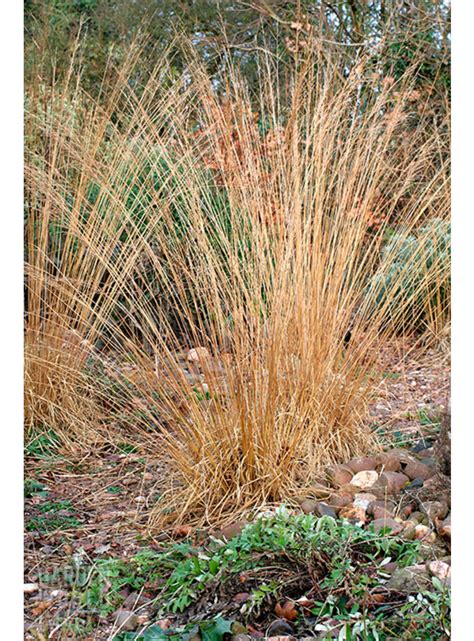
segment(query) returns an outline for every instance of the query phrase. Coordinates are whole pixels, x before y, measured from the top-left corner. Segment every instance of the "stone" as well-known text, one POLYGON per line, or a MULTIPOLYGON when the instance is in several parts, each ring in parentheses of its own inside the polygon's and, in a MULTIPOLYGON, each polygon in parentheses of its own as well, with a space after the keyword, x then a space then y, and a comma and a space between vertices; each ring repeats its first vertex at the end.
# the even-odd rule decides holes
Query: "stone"
POLYGON ((391 451, 393 452, 385 452, 379 456, 379 465, 382 467, 383 471, 392 471, 397 472, 401 469, 400 457, 398 453, 391 451))
POLYGON ((189 350, 187 354, 187 362, 195 364, 200 364, 204 362, 209 360, 211 356, 207 348, 203 347, 197 347, 189 350))
POLYGON ((397 457, 401 464, 405 464, 410 460, 414 460, 413 456, 410 452, 405 449, 401 448, 392 448, 384 453, 392 457, 397 457))
POLYGON ((385 585, 387 589, 396 591, 407 594, 412 593, 417 593, 429 589, 431 586, 431 582, 429 574, 424 564, 420 565, 416 565, 403 568, 397 568, 393 573, 388 581, 385 585))
POLYGON ((368 514, 374 516, 374 510, 377 508, 382 508, 389 512, 389 515, 393 517, 394 512, 397 505, 392 501, 388 500, 382 500, 379 499, 372 501, 369 505, 367 509, 368 514))
POLYGON ((326 500, 333 491, 333 489, 324 484, 320 482, 315 482, 307 488, 307 494, 318 499, 326 500))
POLYGON ((404 474, 409 477, 410 480, 418 479, 422 479, 424 481, 433 476, 434 472, 429 466, 424 463, 417 461, 410 461, 406 466, 404 470, 404 474))
POLYGON ((389 518, 383 518, 375 519, 372 523, 375 532, 378 533, 382 530, 386 528, 390 529, 390 535, 396 535, 400 534, 403 530, 403 526, 398 522, 392 518, 388 517, 389 518))
POLYGON ((404 529, 402 535, 404 539, 410 540, 414 540, 415 538, 417 522, 410 520, 406 520, 403 525, 404 529))
POLYGON ((132 631, 136 629, 139 624, 138 616, 128 610, 124 610, 120 609, 116 613, 115 625, 123 631, 132 631))
POLYGON ((436 577, 441 581, 446 583, 450 582, 451 574, 451 568, 446 562, 439 560, 434 560, 426 562, 426 567, 431 575, 436 577))
POLYGON ((351 499, 350 503, 351 502, 352 502, 354 495, 359 492, 361 488, 354 486, 350 483, 344 485, 339 488, 339 494, 346 496, 350 495, 351 499))
POLYGON ((440 558, 445 552, 444 546, 440 548, 437 541, 434 543, 430 543, 422 540, 420 546, 418 550, 418 554, 419 558, 425 560, 423 561, 428 561, 434 558, 440 558))
POLYGON ((431 543, 436 541, 436 534, 427 526, 422 524, 418 524, 415 528, 415 532, 414 539, 423 541, 431 543))
POLYGON ((389 519, 393 518, 393 513, 385 507, 383 507, 379 505, 375 505, 372 509, 372 515, 375 520, 385 519, 389 519))
POLYGON ((426 525, 428 524, 428 519, 426 515, 419 511, 413 511, 411 515, 410 516, 410 520, 413 520, 419 523, 422 523, 426 525))
POLYGON ((220 530, 218 538, 224 538, 229 540, 239 535, 248 523, 247 521, 238 521, 225 527, 220 530))
POLYGON ((451 540, 451 514, 449 514, 440 525, 439 532, 440 536, 449 541, 451 540))
POLYGON ((448 506, 446 502, 442 501, 426 501, 421 504, 421 510, 432 522, 441 521, 445 518, 448 512, 448 506))
POLYGON ((361 507, 357 507, 352 504, 342 508, 339 513, 339 516, 348 520, 363 523, 367 523, 367 518, 366 511, 361 507))
POLYGON ((352 494, 348 493, 343 493, 339 494, 334 494, 329 497, 328 501, 328 505, 337 513, 339 512, 341 508, 346 506, 352 503, 352 498, 353 500, 352 494))
POLYGON ((337 515, 336 513, 330 506, 323 502, 318 502, 316 506, 315 512, 320 516, 326 516, 330 517, 334 519, 337 519, 337 515))
POLYGON ((436 471, 437 465, 437 460, 433 457, 427 457, 423 459, 422 463, 426 466, 431 470, 433 474, 432 474, 433 476, 436 471))
POLYGON ((348 461, 347 466, 351 469, 354 474, 363 471, 368 471, 375 470, 377 465, 377 459, 374 457, 358 457, 352 459, 348 461))
POLYGON ((305 499, 301 504, 301 509, 307 514, 315 512, 316 509, 318 504, 317 501, 310 499, 305 499))
POLYGON ((283 619, 277 619, 269 625, 266 635, 268 637, 291 636, 293 633, 293 628, 290 623, 283 619))
POLYGON ((377 500, 377 498, 374 494, 368 493, 355 493, 353 504, 362 507, 366 510, 370 504, 377 500))
POLYGON ((377 481, 379 476, 377 472, 372 470, 367 471, 361 471, 355 474, 351 480, 352 485, 362 489, 370 488, 377 481))
POLYGON ((399 472, 391 472, 387 471, 380 474, 380 482, 386 489, 389 494, 398 494, 405 484, 409 482, 410 479, 404 474, 399 472))
POLYGON ((333 484, 337 486, 342 486, 346 484, 350 483, 353 476, 353 472, 349 467, 342 465, 334 465, 329 467, 327 471, 328 477, 333 484))
POLYGON ((122 610, 130 611, 140 606, 147 604, 150 600, 136 592, 132 592, 125 600, 122 605, 122 610))
POLYGON ((25 583, 24 586, 24 593, 27 594, 31 594, 37 592, 39 589, 39 585, 36 583, 25 583))

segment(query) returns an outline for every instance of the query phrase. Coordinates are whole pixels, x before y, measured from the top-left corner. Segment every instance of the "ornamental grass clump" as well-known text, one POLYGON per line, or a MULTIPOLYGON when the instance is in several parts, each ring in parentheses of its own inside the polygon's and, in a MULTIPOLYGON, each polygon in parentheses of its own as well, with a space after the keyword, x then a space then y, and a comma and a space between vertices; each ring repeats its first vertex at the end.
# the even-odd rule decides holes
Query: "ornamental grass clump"
MULTIPOLYGON (((72 82, 63 95, 80 109, 81 118, 73 119, 60 107, 47 120, 37 113, 26 114, 37 143, 30 148, 27 161, 27 303, 26 336, 27 416, 31 425, 41 421, 78 440, 97 434, 112 439, 116 427, 139 436, 153 456, 164 458, 170 486, 152 510, 151 526, 169 521, 224 522, 237 513, 291 497, 329 464, 374 450, 376 443, 366 421, 379 345, 394 328, 386 322, 386 304, 375 305, 370 282, 398 247, 383 246, 386 225, 395 225, 406 238, 429 219, 447 220, 449 201, 443 125, 410 113, 414 75, 407 73, 396 84, 361 80, 362 67, 344 76, 336 58, 328 62, 316 49, 285 75, 277 72, 272 58, 261 57, 259 95, 251 94, 237 69, 229 66, 226 87, 216 87, 205 68, 190 58, 185 80, 172 79, 164 61, 142 88, 129 81, 134 68, 133 56, 104 103, 93 102, 72 82)), ((383 293, 387 302, 413 267, 411 254, 395 279, 388 279, 383 293)), ((427 269, 422 292, 431 278, 439 279, 438 269, 427 269)), ((406 300, 399 297, 401 319, 406 300)))

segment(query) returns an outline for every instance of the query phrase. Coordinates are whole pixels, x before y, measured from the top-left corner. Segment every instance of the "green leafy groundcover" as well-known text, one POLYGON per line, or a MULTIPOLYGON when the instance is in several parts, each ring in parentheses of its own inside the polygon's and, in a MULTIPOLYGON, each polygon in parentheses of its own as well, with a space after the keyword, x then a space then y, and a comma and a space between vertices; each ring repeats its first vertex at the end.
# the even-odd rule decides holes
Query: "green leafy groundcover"
POLYGON ((188 641, 197 635, 204 641, 221 641, 227 636, 231 635, 233 622, 217 616, 214 620, 202 621, 196 624, 191 623, 178 629, 170 629, 165 631, 156 625, 149 628, 142 633, 126 632, 122 633, 115 637, 114 641, 188 641))
MULTIPOLYGON (((248 591, 249 600, 231 613, 241 618, 252 621, 272 618, 274 605, 281 598, 297 598, 310 593, 314 603, 305 622, 302 613, 294 625, 330 632, 336 626, 340 639, 360 639, 366 641, 383 641, 395 638, 425 641, 448 638, 445 634, 449 628, 449 594, 444 587, 433 582, 433 589, 414 595, 391 594, 389 601, 379 605, 367 602, 367 594, 384 586, 389 577, 384 566, 392 560, 401 568, 417 563, 420 543, 363 529, 346 521, 337 521, 329 517, 318 518, 311 514, 291 514, 283 507, 274 514, 262 517, 245 527, 240 535, 228 541, 211 539, 201 546, 186 542, 168 544, 157 550, 146 548, 127 560, 110 558, 98 560, 81 594, 82 605, 102 616, 110 615, 123 603, 122 588, 151 591, 160 607, 157 616, 179 615, 179 621, 186 622, 188 608, 199 604, 198 611, 203 614, 216 593, 227 594, 229 603, 236 592, 248 591)), ((120 634, 116 641, 166 639, 175 641, 188 639, 198 633, 204 641, 222 641, 230 630, 231 623, 218 616, 215 620, 192 623, 164 631, 155 625, 142 632, 120 634)), ((225 608, 221 615, 230 614, 225 608)))

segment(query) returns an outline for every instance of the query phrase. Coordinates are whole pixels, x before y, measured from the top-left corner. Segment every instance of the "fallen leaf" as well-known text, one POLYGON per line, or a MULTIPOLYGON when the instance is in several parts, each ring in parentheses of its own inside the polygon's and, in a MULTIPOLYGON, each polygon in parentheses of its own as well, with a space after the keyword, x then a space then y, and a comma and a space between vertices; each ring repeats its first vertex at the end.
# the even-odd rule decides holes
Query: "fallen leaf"
POLYGON ((38 616, 42 614, 44 612, 50 607, 52 602, 50 601, 42 601, 38 603, 36 607, 32 609, 32 612, 31 612, 33 616, 38 616))
POLYGON ((282 607, 278 602, 275 607, 275 613, 279 618, 283 618, 289 621, 294 621, 298 617, 298 613, 294 607, 294 603, 290 601, 286 601, 282 607))
POLYGON ((157 621, 156 624, 159 627, 163 630, 168 630, 171 626, 171 620, 168 618, 164 619, 162 619, 157 621))
POLYGON ((385 601, 385 595, 381 593, 371 594, 371 600, 376 603, 384 603, 385 601))
POLYGON ((246 601, 250 598, 250 594, 247 592, 242 592, 234 595, 233 600, 233 601, 242 603, 246 601))
POLYGON ((174 535, 180 537, 186 537, 190 535, 192 531, 192 527, 188 525, 179 525, 181 526, 176 526, 173 531, 174 535))

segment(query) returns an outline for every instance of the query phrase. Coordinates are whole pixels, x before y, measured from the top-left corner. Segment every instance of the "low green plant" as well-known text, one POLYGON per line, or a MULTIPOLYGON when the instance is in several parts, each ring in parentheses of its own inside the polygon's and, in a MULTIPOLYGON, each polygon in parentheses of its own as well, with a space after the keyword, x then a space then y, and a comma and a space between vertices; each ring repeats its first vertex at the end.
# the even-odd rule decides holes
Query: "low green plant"
POLYGON ((187 613, 188 608, 213 598, 214 592, 235 594, 236 586, 250 594, 249 599, 238 607, 239 616, 251 621, 264 619, 281 598, 296 599, 307 593, 314 602, 308 612, 301 611, 295 625, 301 627, 313 626, 315 632, 332 634, 336 631, 340 640, 387 641, 391 638, 427 640, 437 638, 435 630, 449 630, 449 593, 440 582, 433 578, 433 590, 407 596, 382 589, 389 576, 384 567, 393 560, 400 568, 412 565, 418 558, 419 543, 366 530, 348 522, 307 514, 292 514, 283 507, 270 516, 263 516, 248 524, 239 535, 229 540, 212 538, 199 545, 187 540, 165 544, 159 549, 144 548, 132 557, 98 559, 90 566, 83 555, 66 568, 50 577, 41 576, 43 582, 59 586, 61 575, 81 609, 91 616, 108 617, 122 605, 125 591, 153 592, 158 608, 157 617, 174 614, 182 624, 165 631, 155 625, 139 633, 121 632, 114 641, 151 641, 155 640, 187 641, 198 632, 203 640, 218 641, 231 632, 231 623, 220 616, 212 620, 196 623, 187 613), (381 601, 371 598, 375 594, 384 595, 381 601))
POLYGON ((98 560, 83 598, 84 605, 99 607, 100 612, 111 612, 120 605, 120 590, 127 586, 135 590, 158 581, 162 586, 158 596, 161 614, 182 612, 209 591, 247 572, 254 578, 249 578, 249 587, 252 597, 244 609, 246 616, 259 609, 268 595, 278 596, 287 582, 288 574, 306 576, 307 589, 312 588, 310 576, 318 577, 318 589, 324 592, 348 588, 350 594, 357 597, 361 584, 365 581, 364 588, 377 585, 380 578, 373 568, 378 566, 388 557, 395 559, 401 568, 415 561, 418 548, 418 542, 410 542, 394 537, 386 537, 364 530, 347 522, 338 522, 328 517, 317 518, 313 515, 292 515, 284 508, 280 508, 275 515, 261 518, 245 527, 240 535, 228 541, 212 540, 207 546, 195 547, 187 542, 165 546, 161 552, 145 548, 129 560, 106 559, 98 560), (274 576, 266 577, 265 568, 270 565, 281 569, 280 578, 274 576))
POLYGON ((30 498, 35 495, 46 496, 48 491, 45 491, 45 486, 40 482, 35 479, 27 478, 24 482, 24 498, 30 498))
POLYGON ((53 455, 57 450, 60 444, 60 439, 56 432, 52 429, 46 428, 42 429, 38 429, 32 432, 25 446, 25 451, 26 455, 38 458, 44 458, 53 455))
POLYGON ((432 431, 435 432, 439 431, 441 424, 441 417, 435 413, 428 411, 425 409, 420 409, 417 413, 417 419, 423 428, 431 428, 432 431))
POLYGON ((138 450, 137 446, 134 445, 130 443, 119 443, 118 442, 117 447, 122 453, 127 454, 136 453, 138 450))
POLYGON ((142 633, 124 632, 115 637, 113 641, 189 641, 193 638, 199 637, 203 641, 221 641, 226 638, 229 638, 232 632, 232 621, 225 620, 221 616, 214 619, 201 621, 198 623, 192 623, 176 628, 171 628, 165 631, 159 626, 151 626, 142 633))
POLYGON ((47 500, 36 507, 37 514, 28 519, 25 526, 27 531, 37 531, 43 533, 49 533, 60 530, 72 529, 80 527, 81 523, 77 516, 76 511, 69 500, 47 500))
POLYGON ((113 494, 120 494, 123 490, 124 489, 119 486, 110 486, 107 488, 107 492, 113 494))

